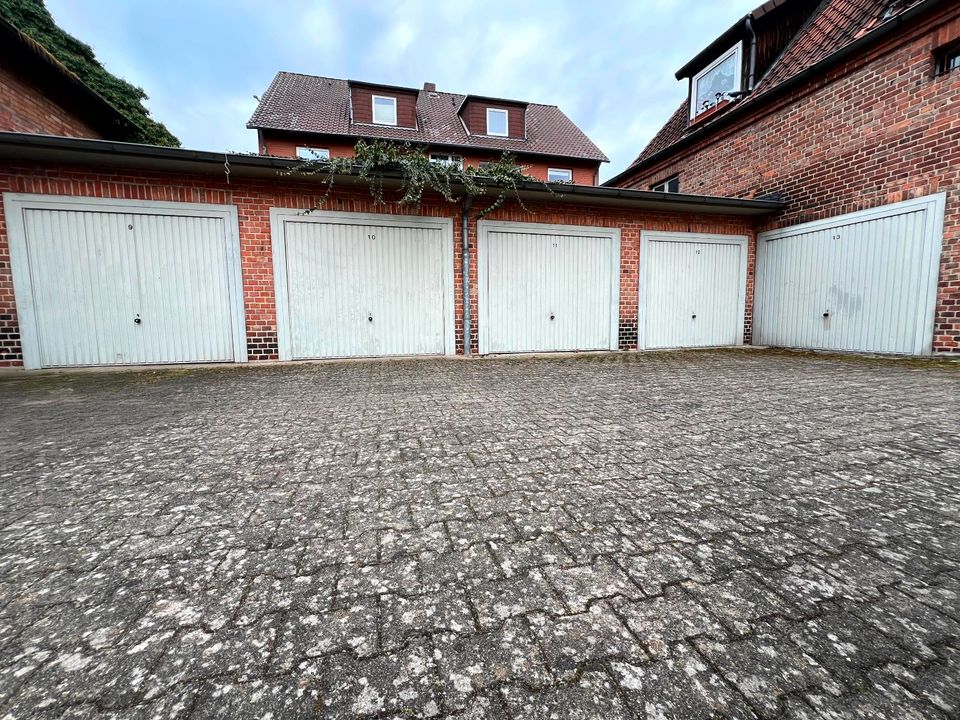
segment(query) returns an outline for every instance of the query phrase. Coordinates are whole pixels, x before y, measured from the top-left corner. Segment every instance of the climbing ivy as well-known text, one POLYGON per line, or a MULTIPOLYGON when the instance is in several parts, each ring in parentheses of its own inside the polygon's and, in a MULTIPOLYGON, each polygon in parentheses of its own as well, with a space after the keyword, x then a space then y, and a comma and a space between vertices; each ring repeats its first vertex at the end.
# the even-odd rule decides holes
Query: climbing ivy
POLYGON ((136 135, 130 140, 143 143, 179 147, 181 143, 164 125, 153 119, 142 103, 148 97, 143 90, 113 75, 104 68, 97 59, 92 48, 58 27, 42 0, 0 0, 0 16, 39 43, 68 69, 79 77, 83 82, 111 104, 136 127, 136 135))
POLYGON ((470 198, 493 196, 492 202, 477 213, 478 218, 490 213, 512 198, 523 208, 527 209, 520 198, 518 184, 525 182, 540 182, 556 196, 555 183, 545 183, 524 173, 524 168, 518 165, 514 156, 507 151, 496 161, 484 164, 482 168, 467 166, 462 168, 454 164, 431 161, 425 147, 407 142, 401 143, 377 140, 367 142, 361 139, 356 144, 353 158, 323 158, 318 156, 302 160, 285 174, 321 177, 325 187, 321 201, 329 197, 338 176, 351 175, 366 180, 375 204, 386 204, 384 197, 384 180, 399 180, 398 199, 393 202, 399 205, 420 206, 425 192, 434 192, 452 204, 470 198))

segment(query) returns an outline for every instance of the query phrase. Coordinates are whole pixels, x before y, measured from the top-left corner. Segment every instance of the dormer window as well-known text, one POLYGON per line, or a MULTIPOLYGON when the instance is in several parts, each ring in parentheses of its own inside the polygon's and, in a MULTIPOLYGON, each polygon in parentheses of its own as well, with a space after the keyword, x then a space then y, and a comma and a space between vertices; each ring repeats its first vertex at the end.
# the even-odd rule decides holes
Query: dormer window
POLYGON ((741 90, 742 60, 742 46, 738 44, 725 53, 699 73, 693 77, 691 85, 690 110, 690 118, 694 119, 699 115, 731 100, 731 94, 741 90))
POLYGON ((392 125, 397 125, 397 101, 395 97, 390 97, 373 95, 372 100, 372 113, 373 123, 377 124, 392 125))
POLYGON ((486 115, 487 135, 508 137, 508 111, 503 109, 487 108, 486 115))

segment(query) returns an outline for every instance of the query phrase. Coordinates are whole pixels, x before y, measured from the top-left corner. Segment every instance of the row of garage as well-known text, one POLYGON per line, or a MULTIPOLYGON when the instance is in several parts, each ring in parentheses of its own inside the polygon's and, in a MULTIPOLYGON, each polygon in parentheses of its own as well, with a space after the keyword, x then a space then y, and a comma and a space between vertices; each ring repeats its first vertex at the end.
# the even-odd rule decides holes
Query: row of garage
MULTIPOLYGON (((25 367, 246 361, 246 330, 239 221, 236 206, 6 193, 4 204, 25 367)), ((758 235, 755 276, 751 279, 751 246, 744 234, 641 231, 636 318, 639 348, 728 346, 742 344, 753 279, 753 342, 780 346, 916 354, 930 353, 945 198, 943 194, 758 235)), ((450 355, 456 351, 456 294, 453 219, 273 208, 269 215, 279 357, 284 360, 407 355, 450 355)), ((477 327, 480 354, 618 349, 621 320, 621 232, 619 228, 480 220, 477 224, 477 327)))

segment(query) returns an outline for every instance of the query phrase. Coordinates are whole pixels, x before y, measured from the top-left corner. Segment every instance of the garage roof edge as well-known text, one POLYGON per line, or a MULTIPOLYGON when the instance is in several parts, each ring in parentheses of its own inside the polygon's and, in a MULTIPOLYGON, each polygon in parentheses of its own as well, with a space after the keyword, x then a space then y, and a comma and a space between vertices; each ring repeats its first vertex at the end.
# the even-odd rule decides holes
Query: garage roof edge
MULTIPOLYGON (((298 160, 251 154, 204 151, 121 142, 18 133, 0 132, 0 160, 125 167, 150 170, 212 174, 224 174, 228 168, 231 176, 273 177, 298 165, 298 160)), ((590 185, 550 186, 538 181, 517 183, 522 198, 578 204, 596 204, 664 211, 751 215, 774 213, 785 209, 786 203, 776 200, 756 200, 669 193, 590 185)), ((478 182, 492 186, 496 184, 479 178, 478 182)), ((305 178, 297 181, 310 182, 305 178)))

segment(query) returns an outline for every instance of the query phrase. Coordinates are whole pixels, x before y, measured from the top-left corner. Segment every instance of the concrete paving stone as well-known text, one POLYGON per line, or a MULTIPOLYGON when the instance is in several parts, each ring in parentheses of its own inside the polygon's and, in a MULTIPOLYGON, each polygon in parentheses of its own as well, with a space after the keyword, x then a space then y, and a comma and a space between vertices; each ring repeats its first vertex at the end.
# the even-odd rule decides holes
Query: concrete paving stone
POLYGON ((372 655, 377 651, 378 639, 379 605, 375 599, 365 599, 357 604, 324 614, 288 613, 280 631, 270 666, 271 671, 277 673, 289 672, 305 660, 339 651, 349 650, 361 657, 372 655))
POLYGON ((553 720, 559 718, 574 720, 622 720, 633 716, 622 700, 612 679, 605 673, 597 671, 587 671, 574 683, 553 686, 535 693, 521 687, 505 687, 502 691, 514 720, 553 720))
POLYGON ((722 626, 691 593, 681 587, 667 587, 662 595, 634 602, 615 602, 614 606, 633 634, 643 645, 649 655, 656 658, 668 656, 672 648, 683 639, 705 636, 721 639, 727 636, 722 626))
POLYGON ((941 644, 960 641, 960 622, 932 607, 901 591, 894 589, 885 589, 878 600, 858 605, 852 612, 915 653, 922 660, 936 660, 935 648, 941 644))
POLYGON ((391 529, 380 531, 378 535, 379 547, 379 557, 382 562, 390 562, 403 557, 415 557, 428 552, 438 554, 450 552, 454 549, 442 523, 436 523, 425 528, 401 532, 391 529))
POLYGON ((773 615, 784 615, 791 616, 798 613, 798 608, 773 591, 759 580, 758 577, 746 571, 735 571, 726 579, 709 584, 699 583, 691 583, 684 585, 724 626, 728 631, 737 635, 743 635, 751 633, 758 621, 773 615))
POLYGON ((572 558, 565 548, 553 534, 545 533, 529 540, 511 543, 491 543, 491 548, 505 576, 510 577, 515 574, 535 567, 552 566, 563 566, 572 564, 572 558))
POLYGON ((416 594, 421 586, 418 563, 416 559, 404 557, 391 562, 374 565, 348 566, 342 568, 338 574, 336 589, 336 601, 339 606, 348 605, 363 597, 377 596, 389 592, 400 592, 406 594, 416 594))
POLYGON ((338 716, 742 718, 782 711, 784 717, 902 720, 956 716, 960 637, 960 431, 953 402, 960 378, 957 365, 754 350, 452 361, 429 359, 115 372, 8 373, 0 376, 0 494, 0 720, 338 716))
POLYGON ((456 587, 448 587, 439 591, 408 597, 385 593, 380 598, 381 648, 391 650, 405 643, 412 637, 443 632, 465 635, 475 631, 474 618, 464 590, 456 587))
POLYGON ((912 692, 892 678, 875 672, 870 678, 868 684, 860 691, 840 698, 813 692, 805 693, 804 698, 816 711, 814 717, 818 720, 875 720, 879 718, 896 718, 896 720, 947 720, 948 716, 940 711, 920 696, 912 692))
POLYGON ((899 582, 905 578, 906 574, 890 563, 885 561, 876 555, 875 551, 858 547, 850 549, 838 558, 819 558, 816 563, 829 574, 840 580, 836 591, 840 596, 855 600, 869 600, 878 598, 880 594, 879 588, 899 582))
POLYGON ((951 717, 960 715, 960 661, 960 649, 947 646, 938 650, 940 661, 928 663, 913 669, 897 664, 890 664, 883 668, 883 673, 891 676, 903 685, 941 711, 951 717))
POLYGON ((571 680, 581 666, 611 658, 625 659, 640 662, 648 658, 645 649, 629 631, 623 621, 613 610, 608 602, 601 601, 594 604, 585 612, 556 618, 536 613, 529 614, 530 626, 548 661, 550 668, 557 677, 567 681, 571 680))
POLYGON ((791 624, 787 631, 795 644, 829 670, 838 682, 851 689, 860 686, 871 668, 892 662, 911 662, 916 655, 849 611, 835 607, 827 609, 818 616, 807 621, 798 626, 791 624))
POLYGON ((825 694, 841 696, 843 688, 829 672, 785 635, 772 629, 760 628, 756 634, 730 642, 723 642, 702 638, 693 641, 699 653, 721 672, 724 678, 744 696, 759 715, 765 718, 775 718, 780 712, 781 699, 788 694, 812 688, 820 689, 825 694))
POLYGON ((508 619, 537 610, 556 615, 568 612, 554 588, 544 577, 540 569, 532 569, 523 574, 519 574, 505 580, 483 581, 475 581, 469 587, 468 594, 472 606, 476 611, 481 628, 488 630, 495 628, 508 619))
POLYGON ((532 689, 544 688, 554 683, 554 678, 549 669, 547 660, 525 618, 512 618, 492 631, 466 636, 450 634, 441 634, 433 638, 440 677, 443 685, 444 710, 448 712, 464 710, 470 706, 472 697, 503 685, 521 686, 532 689))
POLYGON ((359 660, 350 655, 340 654, 331 656, 318 663, 321 690, 316 705, 319 717, 335 718, 354 717, 414 717, 427 718, 440 716, 441 710, 441 695, 435 655, 431 646, 416 644, 406 648, 371 658, 359 660))
POLYGON ((572 612, 579 613, 586 611, 592 601, 604 598, 621 597, 635 600, 645 596, 640 589, 620 567, 607 557, 598 557, 592 564, 583 566, 559 567, 547 567, 543 574, 551 582, 572 612))
POLYGON ((473 582, 484 580, 493 581, 503 578, 504 574, 487 544, 481 543, 462 550, 455 550, 443 553, 425 552, 417 558, 422 583, 420 588, 424 591, 434 591, 454 585, 464 587, 473 582))
POLYGON ((681 551, 683 546, 679 544, 667 544, 659 546, 651 552, 643 555, 629 556, 621 560, 631 579, 648 595, 656 595, 662 593, 665 587, 678 584, 683 581, 709 579, 702 569, 681 551))
POLYGON ((290 610, 294 610, 312 613, 325 613, 331 610, 336 590, 337 572, 334 568, 324 568, 311 575, 299 575, 280 578, 272 576, 262 576, 250 578, 246 583, 245 595, 233 623, 240 625, 247 625, 254 622, 266 614, 290 610))
MULTIPOLYGON (((301 720, 313 719, 321 716, 323 709, 321 693, 317 681, 305 680, 262 678, 245 683, 217 679, 209 681, 200 686, 189 717, 234 720, 241 717, 301 720)), ((185 715, 168 713, 165 717, 175 719, 185 715)))
POLYGON ((739 693, 705 663, 701 657, 686 643, 677 643, 670 651, 670 657, 654 662, 635 664, 616 660, 610 663, 614 677, 623 691, 631 708, 637 717, 647 720, 712 720, 723 717, 732 720, 756 720, 757 716, 739 693))

